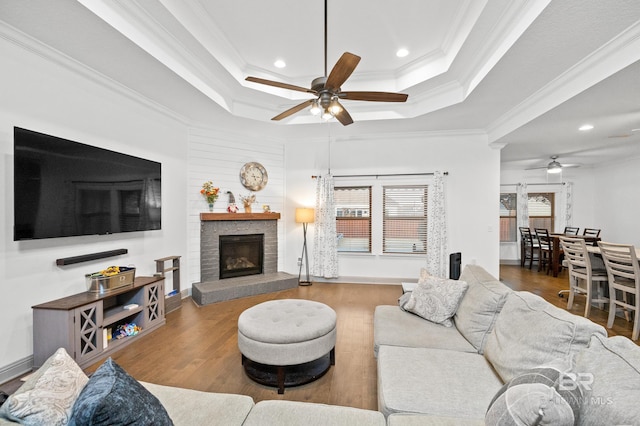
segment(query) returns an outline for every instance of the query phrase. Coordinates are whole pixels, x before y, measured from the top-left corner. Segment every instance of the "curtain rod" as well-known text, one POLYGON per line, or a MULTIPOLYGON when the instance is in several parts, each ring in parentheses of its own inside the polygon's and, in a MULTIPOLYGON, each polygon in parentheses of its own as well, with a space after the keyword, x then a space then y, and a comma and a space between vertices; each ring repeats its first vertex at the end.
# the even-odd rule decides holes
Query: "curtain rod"
MULTIPOLYGON (((525 184, 528 186, 543 185, 566 185, 566 182, 561 182, 559 183, 529 183, 525 184)), ((500 186, 521 186, 524 184, 522 183, 515 183, 511 184, 500 184, 500 186)))
MULTIPOLYGON (((383 177, 387 177, 410 176, 431 176, 435 174, 434 172, 430 172, 426 173, 417 173, 395 174, 379 174, 357 175, 333 175, 334 178, 357 177, 376 177, 374 178, 383 177)), ((321 176, 313 175, 310 178, 315 179, 321 176)), ((448 175, 448 172, 443 172, 444 175, 448 175)))

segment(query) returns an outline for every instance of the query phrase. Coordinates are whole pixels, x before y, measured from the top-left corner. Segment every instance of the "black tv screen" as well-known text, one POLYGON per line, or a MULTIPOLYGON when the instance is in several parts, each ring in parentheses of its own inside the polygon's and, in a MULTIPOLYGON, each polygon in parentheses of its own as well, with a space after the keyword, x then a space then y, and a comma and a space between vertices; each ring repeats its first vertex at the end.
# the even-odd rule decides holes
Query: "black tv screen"
POLYGON ((85 235, 100 235, 125 232, 161 229, 161 164, 156 162, 20 128, 14 126, 14 241, 85 235))

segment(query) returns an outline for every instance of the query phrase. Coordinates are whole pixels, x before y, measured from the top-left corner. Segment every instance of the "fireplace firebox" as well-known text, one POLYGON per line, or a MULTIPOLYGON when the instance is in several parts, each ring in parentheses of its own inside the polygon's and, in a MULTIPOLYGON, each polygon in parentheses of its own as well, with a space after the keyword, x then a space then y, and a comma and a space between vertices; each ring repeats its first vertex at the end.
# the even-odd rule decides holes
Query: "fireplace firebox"
POLYGON ((264 234, 252 234, 248 235, 219 235, 220 271, 219 278, 223 279, 242 276, 261 274, 263 273, 264 243, 264 234))

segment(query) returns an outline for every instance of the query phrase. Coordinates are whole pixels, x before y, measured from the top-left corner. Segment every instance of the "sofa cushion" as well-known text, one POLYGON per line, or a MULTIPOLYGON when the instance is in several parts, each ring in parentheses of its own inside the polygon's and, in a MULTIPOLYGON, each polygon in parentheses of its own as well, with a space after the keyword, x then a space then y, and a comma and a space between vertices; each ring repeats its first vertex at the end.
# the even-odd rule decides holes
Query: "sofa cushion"
POLYGON ((81 425, 105 426, 126 425, 134 424, 139 425, 174 425, 160 401, 128 374, 109 357, 93 374, 75 402, 69 424, 70 426, 81 425))
POLYGON ((587 349, 578 353, 575 357, 575 371, 579 381, 584 384, 586 397, 581 409, 581 416, 584 424, 592 425, 611 424, 637 424, 640 417, 640 349, 637 344, 627 338, 620 336, 616 336, 609 338, 599 335, 593 335, 587 349))
POLYGON ((455 327, 446 327, 433 323, 413 314, 402 311, 399 306, 389 305, 380 305, 375 308, 374 315, 374 355, 377 356, 379 347, 383 345, 448 349, 463 352, 476 352, 476 348, 467 341, 458 331, 455 327))
POLYGON ((257 403, 248 416, 243 426, 282 425, 317 425, 350 426, 360 425, 365 426, 385 426, 385 417, 379 411, 368 410, 349 407, 302 402, 278 400, 265 400, 257 403))
POLYGON ((568 368, 559 368, 553 364, 545 367, 536 368, 515 377, 498 392, 490 404, 485 417, 486 425, 546 424, 571 426, 578 423, 580 406, 584 397, 582 387, 567 374, 568 368))
POLYGON ((177 425, 192 425, 225 426, 242 425, 254 405, 253 399, 246 395, 206 392, 190 389, 179 388, 143 382, 139 382, 160 401, 173 421, 177 425))
POLYGON ((508 296, 512 290, 492 276, 482 267, 475 265, 466 265, 459 279, 466 281, 469 287, 461 301, 454 317, 455 326, 464 337, 482 354, 488 337, 493 329, 496 320, 508 296))
POLYGON ((478 419, 462 419, 458 417, 447 417, 422 414, 400 413, 391 414, 387 419, 387 426, 484 426, 485 424, 484 420, 478 419))
POLYGON ((420 413, 443 417, 453 417, 482 420, 490 402, 503 383, 485 358, 477 353, 461 352, 439 349, 402 347, 398 346, 381 346, 378 355, 378 410, 387 416, 396 413, 420 413))
POLYGON ((52 356, 48 358, 38 370, 32 374, 18 390, 7 399, 0 409, 0 417, 19 422, 26 425, 66 425, 69 420, 74 402, 89 380, 73 359, 68 354, 64 348, 60 348, 52 356))
POLYGON ((412 291, 408 302, 404 305, 404 309, 435 323, 441 324, 447 327, 452 327, 453 323, 450 318, 456 313, 458 306, 468 287, 467 283, 463 281, 446 279, 430 276, 425 279, 419 281, 417 287, 412 291))
POLYGON ((489 336, 485 348, 485 355, 505 382, 531 369, 551 362, 559 358, 566 360, 579 351, 587 347, 592 334, 606 335, 605 329, 585 318, 570 313, 554 306, 538 296, 527 292, 513 292, 509 294, 492 332, 489 336))

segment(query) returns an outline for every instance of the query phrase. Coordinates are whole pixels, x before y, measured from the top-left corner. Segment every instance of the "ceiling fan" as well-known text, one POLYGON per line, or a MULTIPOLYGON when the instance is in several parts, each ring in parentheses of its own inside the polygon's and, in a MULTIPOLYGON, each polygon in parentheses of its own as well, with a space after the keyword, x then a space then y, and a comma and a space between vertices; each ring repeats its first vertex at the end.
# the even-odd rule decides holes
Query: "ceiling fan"
POLYGON ((547 173, 554 174, 560 173, 564 168, 568 168, 579 167, 579 164, 562 164, 557 161, 558 156, 550 156, 551 161, 546 166, 540 167, 529 168, 525 170, 547 169, 547 173))
POLYGON ((275 116, 272 120, 279 121, 300 111, 310 106, 310 112, 315 115, 322 113, 325 120, 335 117, 343 125, 353 124, 353 119, 340 102, 340 100, 349 100, 383 102, 406 102, 408 94, 370 91, 341 91, 341 87, 353 72, 361 59, 358 55, 347 52, 343 54, 327 76, 327 0, 324 0, 324 76, 316 78, 311 82, 311 88, 306 88, 290 84, 250 76, 245 79, 251 82, 313 94, 315 97, 293 107, 275 116))

